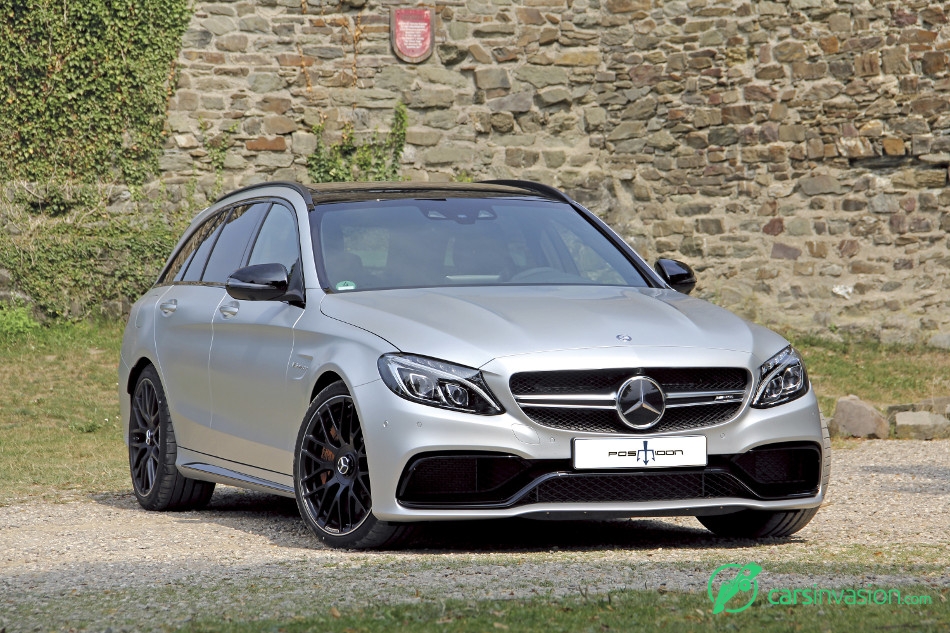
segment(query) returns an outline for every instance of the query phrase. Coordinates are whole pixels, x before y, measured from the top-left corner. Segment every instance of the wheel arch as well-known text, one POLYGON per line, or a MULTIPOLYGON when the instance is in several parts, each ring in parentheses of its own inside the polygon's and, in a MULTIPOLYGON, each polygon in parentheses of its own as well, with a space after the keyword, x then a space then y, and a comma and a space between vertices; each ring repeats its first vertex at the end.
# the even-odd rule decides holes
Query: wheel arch
POLYGON ((310 394, 309 401, 311 404, 318 394, 327 387, 332 384, 339 381, 344 383, 348 391, 352 392, 348 383, 335 369, 326 369, 320 375, 314 384, 310 394))
POLYGON ((147 357, 142 357, 131 368, 125 388, 126 393, 131 395, 133 392, 140 375, 149 366, 155 367, 157 373, 158 371, 157 364, 147 357))

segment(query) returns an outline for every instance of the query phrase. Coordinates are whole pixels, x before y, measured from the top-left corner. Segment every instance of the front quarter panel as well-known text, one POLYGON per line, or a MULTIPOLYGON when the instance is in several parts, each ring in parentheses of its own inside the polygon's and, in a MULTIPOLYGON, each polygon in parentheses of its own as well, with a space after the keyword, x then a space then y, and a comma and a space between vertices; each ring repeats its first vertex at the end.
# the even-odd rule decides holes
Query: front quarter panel
POLYGON ((321 388, 334 381, 330 374, 334 374, 343 380, 352 395, 360 385, 380 380, 377 368, 377 360, 382 354, 399 351, 383 339, 367 331, 328 317, 320 312, 319 303, 323 291, 310 289, 308 293, 308 307, 295 326, 294 347, 287 373, 293 401, 287 404, 298 412, 293 418, 293 426, 283 431, 282 444, 287 452, 286 473, 291 475, 294 445, 308 407, 321 388))

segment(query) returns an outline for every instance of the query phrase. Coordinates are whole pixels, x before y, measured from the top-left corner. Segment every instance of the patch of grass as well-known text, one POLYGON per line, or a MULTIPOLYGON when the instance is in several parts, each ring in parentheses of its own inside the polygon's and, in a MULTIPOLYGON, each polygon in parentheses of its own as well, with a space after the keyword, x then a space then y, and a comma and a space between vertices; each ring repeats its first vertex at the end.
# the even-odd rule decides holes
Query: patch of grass
POLYGON ((839 342, 809 337, 791 337, 793 344, 803 355, 810 378, 818 395, 821 409, 826 416, 832 416, 837 398, 852 394, 882 409, 894 404, 918 402, 928 398, 950 395, 950 355, 943 351, 922 347, 903 347, 886 345, 873 341, 849 341, 839 342))
POLYGON ((0 343, 5 342, 13 342, 24 337, 29 333, 39 327, 39 323, 35 320, 26 307, 16 305, 8 306, 0 305, 0 343))
POLYGON ((236 621, 201 621, 187 625, 180 630, 204 633, 278 630, 287 633, 317 631, 365 632, 369 633, 397 630, 453 632, 515 631, 540 633, 594 631, 696 631, 700 630, 809 631, 864 632, 881 626, 920 632, 945 631, 950 624, 950 604, 933 588, 902 589, 902 595, 929 595, 934 603, 921 606, 882 605, 864 606, 827 605, 819 606, 780 606, 770 604, 762 591, 750 608, 740 613, 712 614, 711 603, 704 594, 671 592, 629 591, 597 596, 562 599, 539 598, 523 601, 448 601, 438 604, 426 603, 344 610, 329 605, 325 615, 278 620, 236 621))
POLYGON ((4 338, 0 343, 0 497, 0 505, 30 497, 57 499, 75 493, 110 491, 128 488, 126 454, 121 437, 116 389, 118 356, 123 325, 118 323, 83 324, 65 324, 32 328, 17 336, 4 338))
MULTIPOLYGON (((870 589, 899 590, 901 598, 929 596, 930 604, 915 605, 893 604, 873 605, 770 605, 767 592, 770 588, 813 589, 813 583, 806 579, 775 585, 763 581, 751 606, 742 612, 712 614, 712 604, 705 591, 615 590, 602 595, 581 589, 568 596, 554 596, 543 590, 537 597, 501 600, 441 599, 419 594, 411 603, 387 603, 376 596, 359 598, 354 606, 351 596, 337 596, 314 586, 310 592, 281 593, 280 587, 233 584, 229 578, 209 585, 177 584, 151 588, 145 598, 140 591, 118 588, 96 591, 73 591, 57 600, 40 603, 14 601, 0 619, 37 629, 179 631, 189 633, 246 632, 305 633, 389 633, 396 631, 455 633, 503 631, 531 633, 633 631, 729 631, 866 633, 869 629, 943 633, 950 628, 950 589, 923 585, 870 585, 870 589)), ((837 591, 851 586, 819 586, 837 591)), ((858 583, 853 589, 869 589, 867 583, 858 583)))

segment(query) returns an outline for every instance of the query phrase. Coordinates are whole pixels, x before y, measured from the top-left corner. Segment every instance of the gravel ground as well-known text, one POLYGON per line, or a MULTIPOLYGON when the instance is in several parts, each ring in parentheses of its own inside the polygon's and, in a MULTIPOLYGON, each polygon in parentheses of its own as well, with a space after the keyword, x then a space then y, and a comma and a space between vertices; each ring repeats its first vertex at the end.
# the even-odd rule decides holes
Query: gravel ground
POLYGON ((208 509, 194 513, 145 513, 130 494, 104 495, 59 504, 25 503, 0 508, 0 624, 7 632, 74 629, 156 630, 208 618, 288 618, 383 602, 552 596, 634 589, 705 590, 710 573, 722 563, 755 561, 764 566, 760 586, 879 586, 931 585, 933 595, 945 600, 950 586, 950 441, 856 441, 834 451, 830 495, 824 507, 806 529, 791 538, 759 542, 715 539, 694 518, 568 523, 518 520, 431 524, 404 551, 377 553, 359 553, 328 550, 306 531, 291 500, 219 486, 208 509))

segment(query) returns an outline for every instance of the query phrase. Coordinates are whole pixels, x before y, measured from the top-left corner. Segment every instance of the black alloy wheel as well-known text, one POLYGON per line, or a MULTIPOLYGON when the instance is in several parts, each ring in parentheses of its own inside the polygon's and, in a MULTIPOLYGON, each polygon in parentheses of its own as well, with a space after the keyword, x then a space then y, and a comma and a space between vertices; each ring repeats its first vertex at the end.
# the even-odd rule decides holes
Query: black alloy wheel
POLYGON ((132 394, 128 441, 130 470, 134 494, 143 508, 150 510, 185 510, 197 508, 207 504, 214 491, 215 483, 194 480, 183 475, 176 468, 177 444, 163 387, 154 366, 147 366, 139 376, 132 394))
POLYGON ((349 395, 335 395, 323 402, 314 413, 310 427, 304 437, 301 451, 300 478, 301 492, 311 516, 320 529, 330 534, 345 535, 357 529, 370 513, 371 499, 368 467, 363 436, 352 399, 349 395))
POLYGON ((149 378, 139 379, 132 401, 132 411, 129 436, 130 466, 133 484, 138 495, 149 496, 155 484, 161 464, 160 457, 161 425, 159 400, 155 385, 149 378))
POLYGON ((295 491, 301 516, 310 529, 328 545, 346 548, 366 548, 393 545, 408 535, 408 525, 380 521, 373 515, 369 470, 364 435, 353 399, 342 382, 335 382, 319 393, 309 408, 298 436, 295 454, 294 475, 295 491))

